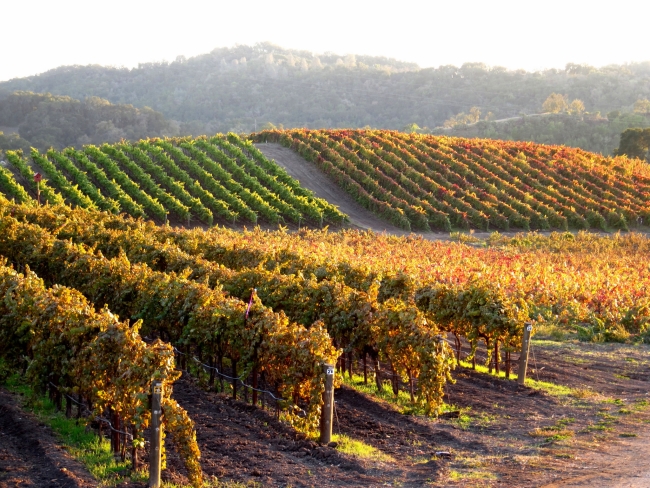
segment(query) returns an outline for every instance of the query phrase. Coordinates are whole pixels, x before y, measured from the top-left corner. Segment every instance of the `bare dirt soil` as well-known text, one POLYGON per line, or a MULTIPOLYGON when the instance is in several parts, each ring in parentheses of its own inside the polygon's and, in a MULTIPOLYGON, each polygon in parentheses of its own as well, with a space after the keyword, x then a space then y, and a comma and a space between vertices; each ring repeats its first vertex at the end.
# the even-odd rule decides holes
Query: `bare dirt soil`
POLYGON ((31 414, 20 407, 20 398, 4 390, 0 390, 0 487, 73 488, 95 487, 97 483, 81 464, 73 459, 59 446, 57 440, 47 427, 43 425, 31 414))
MULTIPOLYGON (((473 487, 507 486, 524 487, 649 486, 650 474, 650 398, 647 391, 650 378, 650 346, 537 342, 533 347, 529 378, 566 387, 552 389, 519 385, 513 381, 461 367, 453 373, 457 383, 446 386, 446 400, 453 412, 436 419, 403 414, 392 404, 344 385, 335 392, 337 416, 333 430, 378 449, 381 459, 357 457, 310 440, 275 418, 274 411, 255 407, 224 394, 204 391, 186 372, 174 387, 174 396, 196 422, 197 438, 202 454, 201 465, 207 477, 261 487, 309 487, 450 486, 473 487)), ((20 410, 14 396, 2 391, 0 401, 0 486, 33 486, 76 487, 97 486, 77 463, 56 446, 56 439, 34 419, 20 410)), ((179 483, 186 481, 184 469, 168 438, 168 466, 163 479, 179 483)), ((144 487, 146 483, 130 483, 123 486, 144 487)))
MULTIPOLYGON (((570 388, 551 393, 466 368, 458 368, 454 375, 458 382, 446 388, 447 401, 452 404, 459 418, 430 419, 401 413, 391 404, 344 385, 335 392, 337 419, 334 430, 374 447, 385 457, 381 461, 358 458, 308 440, 288 427, 276 421, 272 413, 220 394, 203 392, 187 375, 175 386, 174 396, 196 422, 205 474, 225 480, 279 487, 339 486, 437 486, 515 486, 519 487, 646 486, 650 475, 650 461, 633 462, 635 457, 648 452, 650 405, 647 389, 650 372, 649 347, 643 346, 544 343, 535 345, 530 377, 570 388), (615 480, 629 480, 628 484, 611 484, 615 480)), ((170 480, 183 481, 181 464, 170 458, 170 480)))

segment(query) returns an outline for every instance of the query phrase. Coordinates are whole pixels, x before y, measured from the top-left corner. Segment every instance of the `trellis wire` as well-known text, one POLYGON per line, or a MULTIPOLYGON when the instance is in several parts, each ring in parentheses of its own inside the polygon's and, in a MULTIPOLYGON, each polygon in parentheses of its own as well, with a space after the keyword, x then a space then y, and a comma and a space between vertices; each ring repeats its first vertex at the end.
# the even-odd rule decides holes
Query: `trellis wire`
MULTIPOLYGON (((95 416, 95 420, 106 423, 112 431, 129 437, 133 440, 133 435, 127 432, 122 431, 114 428, 109 420, 99 416, 95 416)), ((49 381, 49 385, 55 388, 60 392, 67 398, 78 405, 84 408, 89 412, 90 412, 87 406, 83 403, 78 401, 71 396, 66 393, 61 392, 60 388, 56 385, 49 381)))
MULTIPOLYGON (((217 368, 213 366, 208 365, 202 362, 196 357, 183 352, 179 350, 174 346, 172 346, 177 353, 189 357, 204 368, 207 369, 213 370, 220 376, 224 378, 228 379, 232 381, 239 381, 241 385, 253 391, 271 396, 274 401, 279 402, 286 401, 286 400, 276 397, 274 393, 268 390, 260 389, 247 384, 242 379, 244 375, 238 377, 234 377, 226 374, 222 372, 217 368)), ((298 406, 294 404, 294 408, 300 411, 306 415, 306 411, 298 406)))

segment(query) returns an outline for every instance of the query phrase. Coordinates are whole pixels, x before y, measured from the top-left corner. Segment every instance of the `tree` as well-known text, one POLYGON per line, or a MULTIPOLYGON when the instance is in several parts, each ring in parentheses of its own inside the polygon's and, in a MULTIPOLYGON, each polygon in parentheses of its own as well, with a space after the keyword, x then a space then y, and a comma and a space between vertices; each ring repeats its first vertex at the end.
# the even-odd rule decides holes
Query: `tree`
POLYGON ((3 152, 9 150, 14 150, 21 149, 28 153, 31 145, 29 141, 26 140, 19 137, 18 134, 9 134, 5 135, 1 130, 0 133, 0 160, 3 159, 3 152))
POLYGON ((581 115, 585 112, 585 108, 584 104, 581 100, 577 99, 574 99, 569 106, 568 109, 569 114, 576 115, 581 115))
POLYGON ((480 119, 480 115, 481 113, 479 108, 477 107, 473 107, 470 109, 469 118, 469 123, 475 123, 479 121, 480 119))
POLYGON ((632 128, 624 131, 621 135, 619 147, 616 152, 616 155, 623 156, 627 156, 631 158, 635 158, 644 159, 650 162, 650 128, 643 129, 637 128, 632 128))
POLYGON ((634 107, 634 112, 646 115, 650 114, 650 100, 646 99, 639 99, 635 102, 634 107))
POLYGON ((557 93, 553 93, 543 102, 542 108, 545 113, 558 113, 566 111, 568 107, 568 97, 565 95, 561 95, 557 93))
POLYGON ((409 133, 418 133, 422 130, 421 129, 416 123, 412 123, 407 125, 403 128, 403 130, 404 132, 409 133))
POLYGON ((443 126, 449 128, 471 124, 477 123, 480 119, 481 112, 479 108, 474 106, 470 110, 468 115, 462 112, 450 118, 444 122, 443 126))

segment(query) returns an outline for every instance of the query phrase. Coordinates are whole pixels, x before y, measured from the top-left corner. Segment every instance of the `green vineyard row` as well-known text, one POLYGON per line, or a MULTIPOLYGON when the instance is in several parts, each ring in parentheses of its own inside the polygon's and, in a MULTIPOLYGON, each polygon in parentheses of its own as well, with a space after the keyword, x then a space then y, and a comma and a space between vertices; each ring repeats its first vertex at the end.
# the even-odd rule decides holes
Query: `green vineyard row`
POLYGON ((63 151, 50 150, 43 155, 33 148, 28 158, 19 151, 7 151, 8 168, 0 168, 0 192, 20 203, 35 200, 39 192, 43 203, 56 204, 65 202, 73 206, 147 218, 162 223, 169 219, 182 224, 194 222, 210 226, 216 222, 229 223, 309 223, 313 225, 338 224, 345 222, 347 217, 330 204, 304 189, 274 162, 268 160, 248 141, 244 141, 234 134, 211 137, 143 140, 136 143, 105 144, 100 147, 87 146, 80 150, 69 148, 63 151), (34 179, 34 172, 42 173, 43 180, 37 183, 34 179))

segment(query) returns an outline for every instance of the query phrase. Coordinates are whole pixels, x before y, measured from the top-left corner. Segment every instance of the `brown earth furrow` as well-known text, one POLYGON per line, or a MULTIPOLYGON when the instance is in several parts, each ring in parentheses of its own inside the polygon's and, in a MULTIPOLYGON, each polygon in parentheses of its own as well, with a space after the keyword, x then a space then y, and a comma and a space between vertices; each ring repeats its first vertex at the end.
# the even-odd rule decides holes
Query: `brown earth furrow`
POLYGON ((48 427, 41 424, 35 416, 20 408, 20 398, 4 390, 0 390, 0 487, 73 488, 97 487, 97 482, 80 463, 71 458, 69 454, 59 447, 57 440, 48 427))

